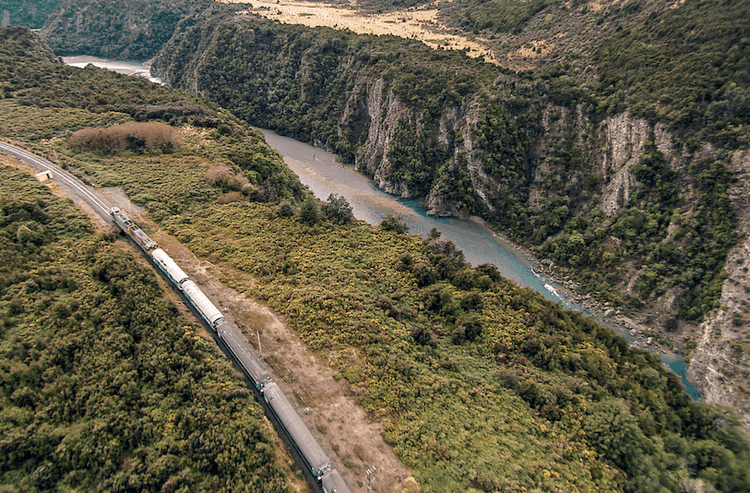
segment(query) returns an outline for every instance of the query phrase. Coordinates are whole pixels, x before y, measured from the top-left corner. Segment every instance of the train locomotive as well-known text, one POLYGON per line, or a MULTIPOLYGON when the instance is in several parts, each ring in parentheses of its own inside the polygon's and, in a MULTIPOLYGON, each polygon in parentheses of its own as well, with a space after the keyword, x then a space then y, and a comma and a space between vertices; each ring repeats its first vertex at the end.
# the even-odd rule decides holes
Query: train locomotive
POLYGON ((131 238, 182 295, 206 324, 214 331, 229 351, 238 365, 260 393, 269 410, 274 416, 311 473, 318 481, 324 493, 350 493, 339 472, 332 467, 330 459, 322 449, 260 359, 255 354, 235 327, 227 321, 221 312, 168 254, 161 249, 149 236, 118 208, 112 208, 110 214, 116 227, 131 238))

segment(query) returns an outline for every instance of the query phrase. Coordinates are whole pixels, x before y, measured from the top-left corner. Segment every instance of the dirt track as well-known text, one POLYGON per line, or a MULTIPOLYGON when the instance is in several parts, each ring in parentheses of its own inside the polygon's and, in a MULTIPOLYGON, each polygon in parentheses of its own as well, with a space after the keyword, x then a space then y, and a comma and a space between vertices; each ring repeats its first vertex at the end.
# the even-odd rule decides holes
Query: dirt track
POLYGON ((370 420, 364 411, 355 402, 347 385, 335 379, 333 370, 308 349, 286 325, 283 319, 265 306, 228 287, 218 280, 223 276, 245 284, 252 284, 252 278, 226 265, 218 265, 198 259, 176 239, 157 229, 155 225, 140 217, 139 221, 153 228, 150 235, 201 287, 205 292, 227 316, 228 320, 240 328, 252 346, 257 350, 259 333, 263 360, 270 368, 282 388, 296 406, 299 414, 330 456, 348 484, 356 487, 353 491, 366 491, 366 469, 377 467, 372 486, 373 492, 416 492, 420 490, 415 480, 381 437, 382 424, 370 420))
MULTIPOLYGON (((159 244, 201 288, 232 323, 239 327, 251 345, 257 350, 259 338, 264 361, 273 373, 277 382, 297 408, 299 414, 319 441, 353 491, 366 491, 366 471, 374 466, 376 470, 371 486, 373 492, 419 492, 420 488, 406 467, 402 464, 382 438, 382 423, 370 420, 364 410, 357 405, 347 384, 334 378, 334 371, 317 356, 311 352, 287 326, 282 319, 268 308, 220 282, 220 278, 225 277, 246 285, 255 282, 251 277, 226 265, 217 265, 199 259, 174 237, 164 232, 118 189, 100 190, 112 204, 131 214, 133 219, 147 230, 151 238, 159 244)), ((179 303, 179 296, 170 294, 170 298, 179 303)), ((205 331, 203 337, 212 338, 205 331)))
MULTIPOLYGON (((419 492, 420 488, 406 467, 402 464, 382 438, 382 423, 370 420, 364 410, 357 405, 347 384, 334 378, 334 371, 303 344, 278 315, 265 306, 228 287, 219 280, 222 276, 247 285, 255 282, 251 277, 226 265, 216 265, 199 259, 174 237, 165 233, 138 207, 133 205, 119 188, 98 190, 111 204, 129 213, 205 292, 232 323, 237 325, 254 348, 262 350, 262 357, 297 410, 353 491, 365 491, 367 487, 367 470, 375 467, 371 485, 372 492, 419 492)), ((46 183, 54 195, 69 198, 90 217, 95 229, 102 232, 110 228, 80 197, 74 196, 51 181, 46 183)), ((37 170, 0 152, 0 164, 9 165, 33 176, 37 170)), ((179 296, 164 283, 168 298, 180 305, 179 296)), ((298 491, 304 491, 307 487, 298 481, 292 486, 298 491)), ((204 329, 203 336, 212 339, 204 329)))

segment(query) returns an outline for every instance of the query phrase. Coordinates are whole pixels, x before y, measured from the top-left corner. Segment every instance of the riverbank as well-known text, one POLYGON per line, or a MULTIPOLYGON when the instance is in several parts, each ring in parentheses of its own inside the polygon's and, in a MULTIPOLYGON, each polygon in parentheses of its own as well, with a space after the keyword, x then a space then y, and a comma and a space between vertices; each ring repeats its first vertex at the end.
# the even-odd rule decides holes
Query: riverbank
POLYGON ((400 199, 375 188, 371 181, 348 166, 342 165, 331 152, 264 130, 263 131, 267 142, 282 155, 289 166, 320 200, 325 200, 331 192, 346 197, 352 206, 356 217, 372 224, 378 224, 388 213, 400 217, 412 232, 427 238, 432 228, 438 228, 444 238, 452 241, 464 252, 467 262, 474 266, 489 262, 496 265, 502 275, 522 286, 530 287, 552 301, 562 303, 563 307, 579 311, 594 318, 629 341, 632 347, 656 353, 668 367, 680 377, 687 392, 694 399, 701 399, 701 394, 686 378, 684 360, 657 332, 608 303, 602 303, 590 294, 583 294, 572 273, 548 260, 539 259, 531 249, 516 244, 503 233, 492 229, 487 222, 475 215, 467 220, 429 216, 426 209, 413 200, 400 199))
POLYGON ((688 395, 694 400, 702 400, 702 395, 687 377, 686 364, 682 355, 674 351, 670 342, 659 336, 658 332, 637 320, 623 313, 621 309, 607 302, 601 302, 591 294, 583 294, 573 275, 566 269, 557 267, 551 260, 539 259, 531 249, 515 243, 503 233, 493 229, 491 225, 478 216, 470 216, 470 221, 491 231, 494 237, 509 250, 513 250, 547 286, 552 286, 565 308, 580 311, 590 316, 628 340, 632 348, 642 349, 657 354, 667 367, 680 377, 688 395))
POLYGON ((89 56, 78 56, 62 57, 63 62, 68 65, 81 68, 85 67, 89 64, 100 68, 104 68, 122 74, 143 77, 154 83, 163 84, 162 80, 152 76, 150 71, 152 60, 144 62, 133 62, 112 60, 89 56))
MULTIPOLYGON (((404 201, 377 189, 369 179, 358 173, 352 167, 342 165, 333 154, 322 149, 263 130, 267 143, 283 156, 288 165, 294 161, 290 167, 311 190, 323 201, 331 192, 346 197, 353 207, 356 217, 376 225, 388 214, 402 217, 412 232, 426 237, 432 227, 437 227, 465 253, 467 261, 474 266, 484 263, 494 263, 505 277, 539 292, 550 300, 563 303, 563 307, 580 311, 591 316, 630 341, 632 346, 658 354, 667 366, 680 376, 687 391, 696 400, 702 396, 686 378, 683 358, 667 346, 654 330, 626 315, 610 304, 598 302, 591 294, 583 295, 572 274, 548 261, 538 259, 530 249, 516 244, 501 232, 495 231, 480 217, 472 217, 467 221, 428 216, 414 201, 404 201), (466 228, 470 224, 475 228, 466 228)), ((114 70, 122 66, 133 69, 132 75, 148 70, 148 63, 139 66, 125 62, 97 59, 98 66, 114 70)), ((94 57, 75 57, 81 63, 94 57)), ((68 58, 65 63, 75 60, 68 58)))

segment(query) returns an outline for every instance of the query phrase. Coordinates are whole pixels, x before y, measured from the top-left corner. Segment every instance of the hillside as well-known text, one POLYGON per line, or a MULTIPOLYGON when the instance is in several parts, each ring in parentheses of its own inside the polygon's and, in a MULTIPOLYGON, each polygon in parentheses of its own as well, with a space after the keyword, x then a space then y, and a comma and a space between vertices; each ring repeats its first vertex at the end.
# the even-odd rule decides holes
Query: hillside
POLYGON ((8 25, 23 25, 31 28, 38 29, 44 25, 49 15, 57 10, 64 0, 49 0, 42 2, 38 2, 23 0, 0 0, 0 26, 5 27, 8 25))
MULTIPOLYGON (((58 56, 85 54, 98 57, 125 60, 146 60, 154 56, 159 50, 173 35, 177 25, 187 17, 198 15, 203 11, 211 12, 213 3, 207 0, 173 0, 167 1, 131 0, 115 2, 104 0, 75 1, 61 2, 59 8, 47 20, 42 29, 45 40, 58 56)), ((49 2, 25 2, 45 5, 49 2)))
MULTIPOLYGON (((722 198, 734 176, 720 171, 730 166, 732 149, 747 148, 747 90, 742 2, 712 3, 699 10, 691 2, 675 10, 666 2, 607 7, 546 2, 524 3, 523 13, 511 2, 490 4, 503 15, 461 1, 437 7, 435 30, 454 28, 492 48, 500 68, 467 61, 460 53, 437 50, 397 38, 356 36, 347 31, 311 30, 265 22, 251 15, 221 14, 210 2, 194 3, 195 15, 187 15, 170 3, 150 2, 152 8, 185 20, 167 25, 175 33, 155 61, 154 70, 168 83, 211 98, 251 123, 329 147, 372 177, 382 189, 406 198, 420 199, 435 215, 478 215, 575 275, 581 289, 634 314, 656 313, 656 319, 639 318, 678 349, 690 351, 705 315, 718 307, 726 255, 737 239, 736 207, 722 198), (694 24, 707 8, 717 11, 678 44, 669 44, 671 34, 694 24), (697 184, 700 173, 710 174, 716 182, 697 184), (516 74, 501 67, 519 69, 522 64, 527 70, 516 74), (532 40, 555 39, 554 46, 532 40)), ((84 49, 77 40, 94 38, 106 13, 79 2, 75 5, 87 15, 83 34, 70 32, 72 7, 52 19, 45 31, 63 54, 84 49)), ((127 37, 102 44, 114 50, 157 45, 127 37)), ((394 7, 381 3, 359 5, 365 9, 387 11, 394 7)), ((255 12, 273 16, 264 6, 255 12)))
MULTIPOLYGON (((655 335, 689 357, 706 331, 702 324, 720 306, 727 254, 748 229, 741 198, 748 170, 746 95, 746 10, 741 2, 672 8, 662 2, 642 7, 586 9, 551 3, 510 36, 498 31, 495 56, 501 67, 477 63, 455 52, 430 49, 414 41, 271 23, 247 14, 219 17, 186 30, 167 45, 153 67, 169 82, 213 99, 252 123, 328 147, 372 177, 380 188, 403 197, 420 199, 434 215, 479 215, 553 263, 556 274, 575 277, 577 291, 594 293, 601 302, 634 318, 631 328, 655 335), (708 20, 673 44, 670 33, 683 31, 705 15, 708 20), (564 40, 555 49, 533 42, 533 38, 564 40), (510 68, 527 70, 517 73, 502 68, 506 57, 510 68)), ((750 316, 750 306, 733 302, 731 325, 723 324, 725 335, 700 357, 692 375, 710 375, 715 369, 742 387, 746 352, 738 329, 750 316), (704 366, 709 354, 722 355, 723 364, 704 366)), ((709 398, 748 410, 748 393, 739 391, 730 398, 711 392, 709 398)), ((273 10, 255 10, 256 15, 273 15, 273 10)), ((697 383, 705 392, 709 388, 700 376, 697 383)))
MULTIPOLYGON (((225 489, 236 491, 292 491, 283 447, 248 388, 191 314, 175 305, 175 298, 165 294, 152 269, 113 233, 100 234, 70 200, 56 196, 30 176, 13 168, 12 160, 0 154, 0 389, 0 483, 6 491, 131 491, 135 489, 153 491, 225 489)), ((87 92, 97 83, 95 74, 65 69, 42 43, 25 28, 0 29, 0 65, 13 69, 20 79, 44 88, 62 110, 49 109, 50 99, 30 101, 11 117, 6 114, 10 104, 18 104, 15 82, 4 69, 0 75, 6 98, 0 99, 3 114, 2 139, 22 138, 42 142, 61 131, 68 133, 85 123, 100 124, 129 118, 125 114, 79 108, 89 94, 74 91, 85 79, 87 92), (25 117, 45 122, 36 134, 23 123, 25 117)), ((105 74, 100 93, 110 105, 117 105, 117 94, 149 93, 141 102, 169 104, 187 96, 143 86, 137 81, 105 74)), ((205 112, 217 116, 213 109, 196 103, 205 112)), ((43 143, 38 149, 48 153, 50 147, 43 143)))
MULTIPOLYGON (((574 274, 579 292, 588 292, 638 320, 632 327, 657 335, 689 357, 701 335, 701 321, 719 307, 727 255, 741 235, 743 209, 728 196, 738 196, 750 166, 741 143, 746 141, 743 111, 721 116, 714 127, 688 125, 664 103, 627 102, 653 91, 615 92, 579 84, 572 75, 575 67, 558 64, 520 74, 465 58, 461 53, 437 50, 400 38, 361 36, 323 28, 307 29, 265 21, 247 14, 240 16, 225 14, 177 35, 155 60, 154 69, 169 83, 195 91, 218 102, 252 123, 328 147, 372 177, 380 188, 403 197, 420 199, 434 215, 478 215, 554 263, 557 274, 574 274), (657 103, 664 116, 658 119, 653 112, 657 103), (637 114, 648 106, 649 118, 637 114)), ((735 321, 748 318, 748 307, 739 303, 735 321)), ((719 73, 714 83, 719 87, 735 84, 719 73)), ((727 363, 741 368, 745 351, 727 363)), ((740 397, 731 404, 746 406, 748 397, 740 397)), ((709 111, 708 102, 689 111, 709 111)), ((743 372, 730 370, 740 381, 743 372)), ((659 80, 679 78, 661 74, 659 80)), ((696 87, 686 97, 695 98, 696 87)))
MULTIPOLYGON (((688 400, 677 379, 652 354, 628 348, 627 342, 580 314, 565 311, 532 292, 502 279, 492 266, 469 267, 450 242, 395 233, 393 224, 377 228, 351 221, 336 198, 322 204, 313 200, 253 132, 234 118, 189 95, 93 68, 75 69, 27 51, 35 45, 28 30, 1 30, 3 66, 15 68, 0 74, 4 96, 0 103, 1 122, 0 137, 23 140, 31 149, 53 150, 62 165, 99 186, 120 187, 158 223, 201 257, 221 269, 227 283, 269 303, 347 386, 351 395, 383 429, 383 435, 425 491, 501 491, 528 489, 576 491, 675 491, 740 491, 747 488, 750 452, 730 413, 688 400), (69 135, 83 127, 104 127, 132 120, 171 122, 184 138, 177 148, 79 151, 69 146, 69 135), (91 100, 89 91, 102 95, 101 101, 91 100)), ((16 240, 33 241, 39 228, 31 224, 16 240)), ((305 404, 314 409, 316 396, 308 393, 305 404)), ((93 267, 92 275, 115 275, 93 267)), ((186 431, 200 425, 185 420, 186 431)), ((4 180, 4 186, 14 188, 16 181, 4 180)), ((126 288, 126 282, 109 285, 126 288)))

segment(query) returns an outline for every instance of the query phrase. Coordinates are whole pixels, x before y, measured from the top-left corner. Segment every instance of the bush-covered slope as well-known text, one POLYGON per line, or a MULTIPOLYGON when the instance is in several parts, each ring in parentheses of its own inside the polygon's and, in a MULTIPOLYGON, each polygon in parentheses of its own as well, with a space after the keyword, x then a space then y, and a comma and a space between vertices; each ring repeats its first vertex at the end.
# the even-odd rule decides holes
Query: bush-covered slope
MULTIPOLYGON (((103 126, 131 119, 128 113, 99 113, 77 108, 74 101, 54 109, 33 102, 19 89, 0 102, 0 114, 14 114, 15 128, 0 127, 0 135, 28 138, 30 146, 51 146, 63 164, 97 183, 119 186, 197 254, 222 266, 230 283, 250 273, 256 281, 248 289, 285 315, 304 340, 327 357, 366 410, 383 421, 386 437, 426 491, 518 491, 523 489, 582 491, 699 491, 712 485, 722 492, 748 489, 748 448, 729 415, 688 399, 676 378, 653 355, 629 349, 627 342, 580 314, 566 312, 534 293, 503 280, 491 266, 469 267, 452 245, 437 238, 427 241, 362 224, 342 222, 339 216, 323 213, 278 166, 278 157, 255 140, 256 135, 228 119, 213 129, 182 126, 183 143, 173 154, 121 152, 109 153, 77 153, 67 146, 69 134, 83 126, 103 126), (264 175, 278 195, 250 195, 258 200, 223 204, 216 200, 223 191, 205 181, 206 170, 223 163, 252 180, 264 175)), ((48 75, 54 89, 66 93, 76 81, 71 68, 61 69, 51 61, 38 61, 26 67, 48 75)), ((124 92, 128 80, 89 68, 94 80, 124 92)), ((176 93, 159 87, 154 93, 171 99, 176 93)), ((112 282, 116 290, 129 283, 112 282)))
POLYGON ((38 29, 42 27, 50 15, 58 9, 60 5, 64 3, 63 0, 46 0, 42 1, 24 0, 0 0, 0 21, 2 21, 5 12, 7 11, 8 17, 7 16, 8 25, 19 25, 26 26, 33 29, 38 29))
POLYGON ((0 483, 14 491, 106 490, 111 491, 164 491, 222 489, 234 491, 285 491, 288 484, 274 457, 273 432, 247 388, 215 346, 196 334, 197 329, 163 297, 153 273, 134 260, 133 253, 113 245, 114 236, 96 237, 87 221, 68 200, 55 198, 32 178, 4 166, 0 168, 0 340, 0 483))
MULTIPOLYGON (((131 0, 114 2, 105 0, 74 0, 61 3, 59 9, 49 16, 42 30, 46 40, 58 56, 81 54, 124 60, 147 60, 153 57, 172 36, 178 24, 185 18, 214 8, 214 2, 207 0, 131 0)), ((46 0, 35 3, 46 4, 46 0)))
MULTIPOLYGON (((746 2, 687 2, 675 9, 666 1, 603 6, 555 2, 455 2, 437 6, 446 23, 480 36, 496 51, 496 59, 531 69, 518 75, 470 60, 455 52, 433 51, 413 41, 281 25, 211 7, 211 2, 155 3, 148 9, 169 10, 179 22, 152 19, 151 25, 163 24, 164 36, 149 40, 114 35, 102 45, 114 50, 145 50, 166 44, 153 67, 170 84, 204 95, 251 123, 328 147, 372 176, 384 191, 420 200, 437 215, 479 215, 561 266, 575 270, 583 290, 598 293, 599 299, 637 310, 659 303, 670 305, 669 324, 691 326, 718 304, 725 255, 736 239, 731 205, 726 198, 728 149, 748 146, 748 110, 746 2), (611 189, 614 172, 605 166, 611 143, 602 127, 625 114, 659 122, 672 132, 657 152, 665 154, 663 145, 674 149, 672 159, 655 158, 643 140, 627 143, 642 152, 641 170, 659 162, 663 166, 644 174, 625 169, 621 179, 644 192, 611 189), (674 194, 665 202, 663 193, 650 193, 664 171, 674 194), (718 152, 700 153, 702 139, 719 146, 718 152), (713 184, 697 181, 702 172, 713 174, 713 184), (529 55, 519 63, 518 52, 529 55)), ((92 34, 109 31, 100 25, 111 9, 127 15, 125 4, 72 2, 48 25, 47 35, 63 53, 91 51, 80 42, 92 34), (80 12, 87 33, 73 33, 72 13, 80 12)), ((362 5, 373 10, 405 7, 401 3, 375 2, 362 5)))
POLYGON ((672 307, 675 320, 696 321, 717 304, 723 263, 735 239, 732 207, 725 194, 729 177, 722 171, 730 155, 723 152, 697 154, 702 134, 683 127, 684 133, 666 134, 655 148, 657 127, 651 126, 642 140, 625 143, 640 152, 630 158, 641 162, 636 168, 620 170, 606 165, 616 141, 630 138, 606 131, 623 115, 611 116, 609 112, 627 109, 578 84, 562 64, 516 75, 453 52, 431 50, 420 44, 396 38, 363 36, 323 29, 309 29, 226 15, 188 29, 169 43, 153 66, 172 85, 194 89, 254 124, 327 146, 371 175, 383 189, 401 196, 420 199, 436 214, 478 214, 522 242, 539 247, 538 252, 577 272, 585 289, 599 293, 602 298, 619 303, 629 302, 635 310, 677 286, 679 293, 672 307), (617 171, 633 186, 617 197, 610 187, 617 171), (637 288, 627 287, 634 273, 642 277, 637 288))
POLYGON ((704 2, 690 1, 677 8, 653 13, 640 25, 616 34, 596 48, 594 59, 598 68, 599 80, 596 93, 608 98, 606 105, 619 101, 619 107, 653 120, 667 122, 672 128, 727 149, 747 148, 750 144, 750 135, 747 128, 750 117, 750 31, 748 27, 750 3, 746 1, 726 1, 704 2))
MULTIPOLYGON (((284 491, 289 487, 274 452, 274 434, 249 390, 213 344, 196 335, 197 326, 163 298, 153 273, 112 242, 115 236, 98 237, 69 201, 55 198, 32 178, 4 167, 0 171, 0 359, 1 399, 0 484, 24 491, 58 491, 62 489, 124 491, 143 490, 158 491, 221 489, 228 491, 284 491)), ((126 121, 151 104, 164 120, 236 126, 237 121, 191 96, 100 70, 79 70, 64 66, 25 28, 0 29, 2 65, 2 137, 39 143, 38 152, 50 152, 49 143, 85 126, 101 126, 126 121), (102 95, 102 99, 92 101, 88 94, 102 95)), ((180 207, 180 201, 202 190, 181 179, 182 188, 161 189, 167 211, 180 207)), ((271 152, 254 136, 235 152, 271 152)), ((278 180, 285 175, 278 161, 265 161, 266 177, 278 180)), ((209 199, 217 197, 210 186, 205 186, 209 199)), ((282 190, 296 190, 294 183, 282 190)), ((191 164, 207 168, 203 161, 191 164)), ((200 171, 195 180, 203 183, 200 171)), ((181 166, 191 166, 189 158, 181 166)))

